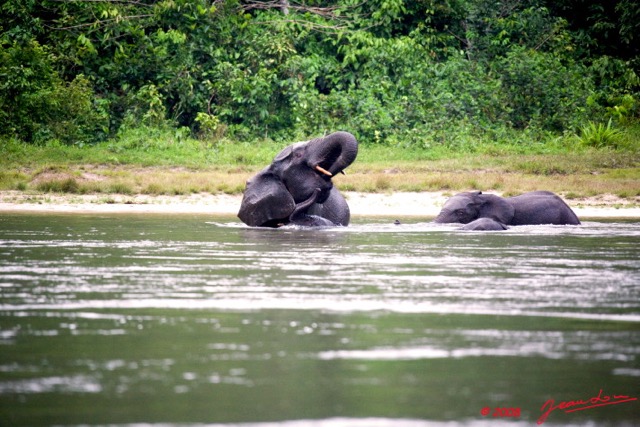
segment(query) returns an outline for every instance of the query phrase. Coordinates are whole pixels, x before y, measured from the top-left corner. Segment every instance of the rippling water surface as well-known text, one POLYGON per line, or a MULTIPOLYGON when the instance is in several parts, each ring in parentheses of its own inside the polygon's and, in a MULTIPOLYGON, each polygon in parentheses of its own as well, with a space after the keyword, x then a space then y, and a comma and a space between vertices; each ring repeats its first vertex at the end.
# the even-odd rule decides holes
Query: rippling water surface
POLYGON ((581 226, 516 227, 504 232, 465 232, 412 219, 394 226, 391 219, 359 219, 350 228, 265 230, 247 228, 235 219, 187 215, 0 215, 0 425, 209 425, 266 427, 345 426, 534 425, 546 411, 545 425, 637 425, 640 421, 640 249, 640 223, 626 221, 586 222, 581 226))

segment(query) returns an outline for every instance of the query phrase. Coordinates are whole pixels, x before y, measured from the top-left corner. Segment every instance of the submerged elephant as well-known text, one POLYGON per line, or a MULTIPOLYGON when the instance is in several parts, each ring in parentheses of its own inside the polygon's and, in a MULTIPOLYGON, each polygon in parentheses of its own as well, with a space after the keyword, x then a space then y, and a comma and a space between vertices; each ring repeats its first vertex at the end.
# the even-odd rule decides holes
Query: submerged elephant
POLYGON ((458 223, 467 224, 463 229, 478 230, 491 230, 506 229, 506 225, 526 225, 543 224, 566 225, 579 225, 580 221, 573 211, 561 198, 552 192, 544 191, 529 192, 518 196, 506 198, 478 191, 462 193, 455 195, 448 200, 433 222, 440 223, 458 223))
POLYGON ((357 155, 358 144, 354 136, 347 132, 336 132, 324 137, 290 145, 277 154, 270 165, 250 179, 247 183, 238 216, 247 226, 276 227, 289 224, 309 226, 348 225, 350 218, 350 211, 346 200, 333 185, 331 178, 352 164, 357 155))
POLYGON ((491 218, 479 218, 475 220, 460 227, 461 230, 486 231, 499 231, 508 229, 506 225, 495 220, 491 218))

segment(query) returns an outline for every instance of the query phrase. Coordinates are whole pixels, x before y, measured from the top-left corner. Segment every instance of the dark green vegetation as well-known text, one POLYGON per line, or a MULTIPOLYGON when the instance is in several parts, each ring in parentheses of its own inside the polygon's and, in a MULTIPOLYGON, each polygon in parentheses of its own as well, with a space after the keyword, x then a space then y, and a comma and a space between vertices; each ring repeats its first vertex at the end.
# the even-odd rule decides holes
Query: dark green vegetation
POLYGON ((269 139, 281 142, 302 139, 338 129, 350 130, 361 142, 430 149, 442 145, 455 149, 488 141, 509 144, 524 144, 548 140, 553 135, 615 131, 611 138, 585 137, 586 144, 617 147, 626 126, 639 118, 639 60, 640 7, 636 1, 534 0, 509 0, 497 3, 489 0, 415 1, 392 0, 286 1, 218 0, 5 0, 0 7, 0 135, 33 144, 54 140, 66 145, 85 145, 124 137, 138 127, 171 127, 179 138, 188 135, 208 141, 224 139, 251 141, 269 139))
POLYGON ((363 146, 350 175, 335 181, 347 189, 362 191, 492 189, 513 192, 547 188, 579 196, 607 193, 638 197, 640 134, 640 6, 634 1, 456 0, 449 1, 355 0, 324 1, 176 0, 4 0, 0 10, 0 189, 51 191, 180 194, 202 191, 236 193, 242 190, 246 178, 268 163, 284 145, 341 129, 354 133, 363 146), (100 179, 85 179, 89 170, 100 179))

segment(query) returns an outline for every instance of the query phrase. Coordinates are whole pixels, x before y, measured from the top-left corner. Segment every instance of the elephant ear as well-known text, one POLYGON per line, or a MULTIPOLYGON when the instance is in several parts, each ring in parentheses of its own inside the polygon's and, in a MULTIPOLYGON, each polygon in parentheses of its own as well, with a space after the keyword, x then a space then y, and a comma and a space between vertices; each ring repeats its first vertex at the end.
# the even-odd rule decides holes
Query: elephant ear
POLYGON ((274 158, 273 161, 275 163, 281 162, 285 160, 292 155, 295 149, 308 143, 308 141, 302 141, 290 145, 281 150, 274 158))
POLYGON ((243 197, 238 216, 244 223, 250 226, 259 226, 276 227, 280 223, 286 223, 288 219, 295 207, 295 203, 292 197, 280 179, 267 169, 258 174, 248 181, 243 197))
POLYGON ((503 224, 510 224, 511 221, 515 214, 515 209, 506 199, 492 194, 481 194, 477 196, 481 198, 482 202, 479 208, 479 218, 491 218, 503 224))

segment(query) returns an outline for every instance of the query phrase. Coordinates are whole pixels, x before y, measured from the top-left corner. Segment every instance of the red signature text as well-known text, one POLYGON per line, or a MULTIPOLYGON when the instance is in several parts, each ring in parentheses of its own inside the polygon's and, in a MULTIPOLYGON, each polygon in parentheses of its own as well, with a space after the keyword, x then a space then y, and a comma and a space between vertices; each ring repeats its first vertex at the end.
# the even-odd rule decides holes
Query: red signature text
POLYGON ((586 399, 563 401, 557 404, 556 405, 555 400, 551 399, 547 400, 541 407, 542 415, 538 418, 537 423, 539 425, 544 423, 552 412, 556 410, 564 410, 565 413, 569 413, 584 410, 591 409, 604 406, 620 404, 638 400, 638 398, 624 395, 603 395, 603 391, 601 388, 597 396, 586 399))

